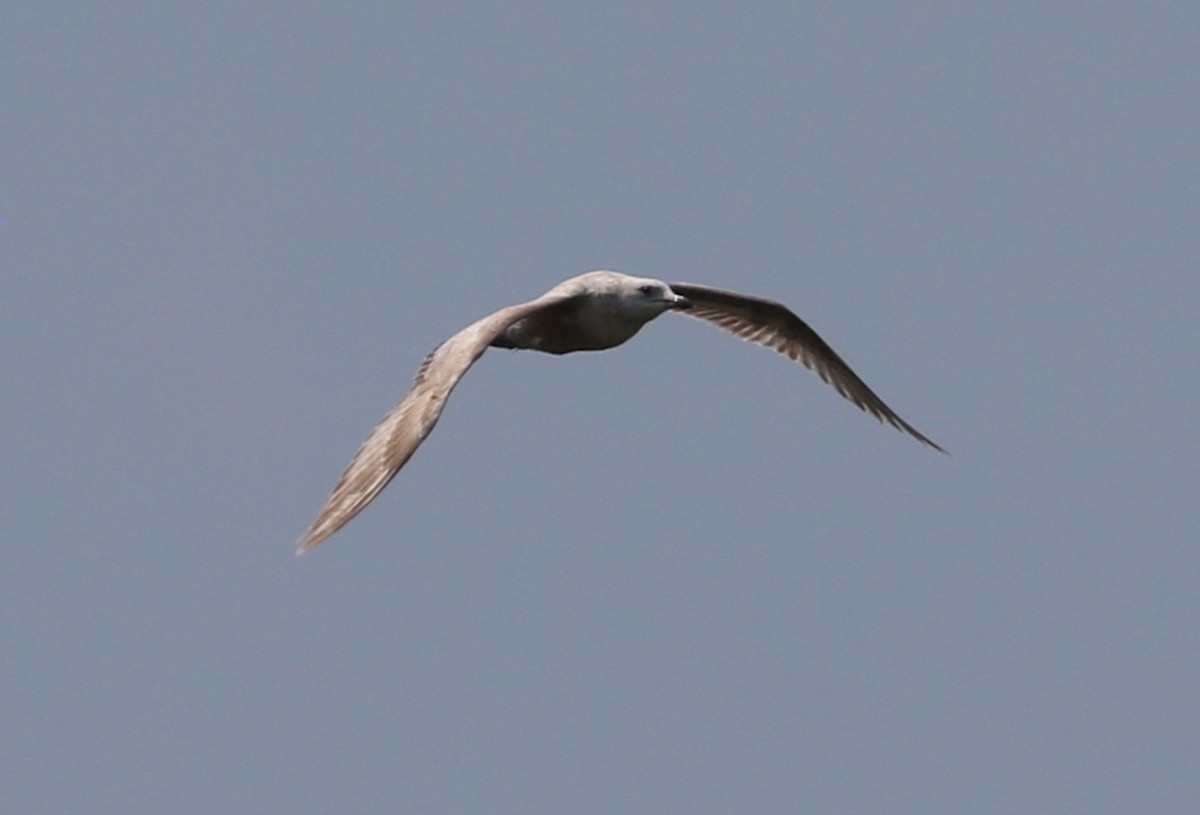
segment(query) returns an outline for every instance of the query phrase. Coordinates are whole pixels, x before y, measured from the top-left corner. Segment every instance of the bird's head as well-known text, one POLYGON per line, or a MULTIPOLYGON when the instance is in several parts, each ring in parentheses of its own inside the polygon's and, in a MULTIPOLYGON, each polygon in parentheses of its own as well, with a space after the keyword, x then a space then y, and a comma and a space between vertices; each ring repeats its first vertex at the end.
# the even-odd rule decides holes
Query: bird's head
POLYGON ((691 308, 692 304, 690 300, 673 292, 669 285, 659 280, 639 278, 631 280, 626 299, 630 307, 640 312, 648 312, 655 316, 667 310, 678 310, 691 308))

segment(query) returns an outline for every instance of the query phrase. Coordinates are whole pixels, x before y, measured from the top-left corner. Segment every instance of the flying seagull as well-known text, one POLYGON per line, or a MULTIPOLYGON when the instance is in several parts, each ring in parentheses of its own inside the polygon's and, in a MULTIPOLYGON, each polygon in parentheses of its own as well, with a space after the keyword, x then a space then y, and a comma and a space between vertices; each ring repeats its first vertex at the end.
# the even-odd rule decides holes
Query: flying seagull
POLYGON ((610 271, 594 271, 565 280, 538 298, 501 309, 469 325, 436 347, 420 364, 409 392, 392 408, 366 438, 339 479, 322 510, 300 540, 298 555, 312 548, 339 530, 380 493, 434 428, 452 390, 475 361, 490 347, 534 350, 558 355, 581 351, 600 351, 621 345, 664 311, 678 311, 714 324, 740 338, 773 349, 811 369, 847 399, 866 412, 939 451, 946 451, 891 410, 807 324, 782 304, 762 298, 693 284, 664 282, 610 271))

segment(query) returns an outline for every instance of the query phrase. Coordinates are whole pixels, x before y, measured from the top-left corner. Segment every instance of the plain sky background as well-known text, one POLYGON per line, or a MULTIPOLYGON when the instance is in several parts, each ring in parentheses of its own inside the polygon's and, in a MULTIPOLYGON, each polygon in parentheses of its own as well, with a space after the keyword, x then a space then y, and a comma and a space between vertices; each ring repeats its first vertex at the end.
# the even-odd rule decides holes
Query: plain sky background
POLYGON ((0 414, 4 418, 0 497, 0 807, 7 813, 961 813, 1192 813, 1200 811, 1200 94, 1200 7, 1193 3, 85 3, 8 3, 0 27, 0 414), (362 437, 406 389, 424 353, 475 318, 594 267, 739 289, 785 301, 814 326, 898 412, 953 453, 944 457, 861 414, 803 368, 692 320, 667 315, 614 352, 565 356, 489 351, 459 387, 433 437, 372 507, 331 540, 299 560, 292 550, 362 437))

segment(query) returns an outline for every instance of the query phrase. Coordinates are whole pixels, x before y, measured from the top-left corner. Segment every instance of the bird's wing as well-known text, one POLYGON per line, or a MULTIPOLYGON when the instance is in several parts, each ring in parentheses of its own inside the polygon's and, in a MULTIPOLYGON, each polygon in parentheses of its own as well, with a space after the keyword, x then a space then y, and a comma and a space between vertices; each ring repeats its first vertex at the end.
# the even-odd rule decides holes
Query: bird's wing
POLYGON ((688 283, 672 283, 669 288, 692 301, 692 307, 678 313, 705 320, 745 340, 773 349, 802 364, 815 372, 841 395, 882 422, 886 422, 941 452, 946 451, 901 418, 857 376, 847 363, 807 324, 781 303, 762 298, 688 283))
POLYGON ((511 324, 541 309, 556 306, 578 295, 556 289, 532 301, 502 309, 471 324, 442 343, 427 355, 419 367, 410 390, 384 417, 368 435, 340 477, 325 505, 299 542, 298 555, 309 550, 336 532, 374 499, 396 474, 433 429, 451 392, 474 362, 482 355, 492 341, 511 324))

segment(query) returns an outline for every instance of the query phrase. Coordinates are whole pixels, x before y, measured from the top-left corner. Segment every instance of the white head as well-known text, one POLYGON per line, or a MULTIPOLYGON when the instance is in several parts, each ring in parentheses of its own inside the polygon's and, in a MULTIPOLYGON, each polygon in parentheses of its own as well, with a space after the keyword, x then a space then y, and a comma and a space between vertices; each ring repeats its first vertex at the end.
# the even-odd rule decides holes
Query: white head
POLYGON ((655 279, 634 277, 617 273, 612 273, 614 277, 613 293, 620 299, 620 310, 627 315, 643 321, 648 321, 668 310, 691 308, 691 303, 688 299, 677 294, 665 282, 655 279))

